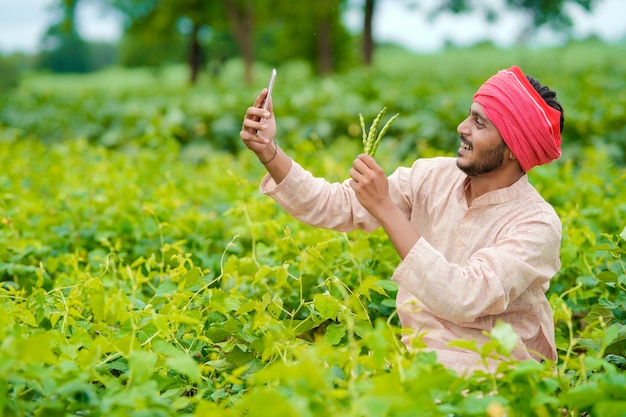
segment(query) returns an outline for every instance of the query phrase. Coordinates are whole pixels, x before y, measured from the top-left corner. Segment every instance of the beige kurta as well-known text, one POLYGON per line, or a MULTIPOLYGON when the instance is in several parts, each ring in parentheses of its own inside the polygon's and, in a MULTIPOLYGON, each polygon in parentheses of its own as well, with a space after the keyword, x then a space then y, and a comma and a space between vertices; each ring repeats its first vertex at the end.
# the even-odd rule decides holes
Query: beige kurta
MULTIPOLYGON (((464 189, 470 179, 457 167, 455 158, 435 158, 417 160, 411 168, 400 167, 389 178, 390 195, 422 237, 396 269, 392 279, 400 285, 396 303, 402 326, 415 331, 402 340, 410 347, 412 337, 420 336, 430 349, 436 351, 440 362, 450 368, 462 372, 479 368, 477 354, 448 346, 449 341, 461 339, 476 340, 479 346, 487 340, 484 331, 489 332, 498 320, 511 324, 517 333, 519 347, 513 351, 516 359, 556 359, 553 315, 545 294, 550 280, 560 268, 561 223, 554 210, 529 183, 526 175, 509 187, 490 192, 479 197, 468 207, 464 189)), ((259 189, 276 200, 294 218, 309 225, 341 231, 349 231, 359 228, 370 232, 380 225, 358 201, 348 182, 331 184, 321 178, 317 178, 294 162, 287 176, 278 186, 268 175, 263 180, 259 189)))

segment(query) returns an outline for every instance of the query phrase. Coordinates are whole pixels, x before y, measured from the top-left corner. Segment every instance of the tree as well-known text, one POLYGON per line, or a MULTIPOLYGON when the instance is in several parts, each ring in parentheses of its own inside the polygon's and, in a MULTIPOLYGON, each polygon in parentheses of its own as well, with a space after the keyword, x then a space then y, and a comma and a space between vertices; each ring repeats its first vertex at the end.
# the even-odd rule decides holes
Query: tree
POLYGON ((76 30, 75 19, 75 11, 79 0, 60 0, 56 5, 60 14, 59 20, 48 29, 42 41, 43 45, 39 66, 57 72, 88 72, 91 68, 88 43, 82 40, 76 30))
POLYGON ((254 62, 254 50, 252 41, 253 37, 255 10, 255 5, 259 9, 256 2, 252 0, 225 0, 226 11, 230 22, 233 34, 239 48, 245 64, 245 79, 247 83, 252 83, 252 66, 254 62))
POLYGON ((163 0, 158 2, 141 0, 101 0, 106 4, 120 11, 125 17, 125 25, 122 43, 122 61, 129 65, 146 64, 156 66, 169 60, 185 60, 189 68, 189 79, 192 84, 196 82, 201 67, 206 60, 200 38, 203 30, 213 26, 217 27, 224 26, 225 12, 221 2, 198 0, 163 0), (135 57, 134 53, 142 56, 135 57))
POLYGON ((342 36, 346 31, 340 23, 341 16, 341 0, 319 0, 312 3, 313 10, 312 14, 316 32, 316 60, 319 74, 329 74, 336 68, 339 54, 335 53, 342 43, 342 36))
MULTIPOLYGON (((563 31, 571 28, 572 22, 570 17, 566 14, 565 9, 566 4, 576 4, 582 7, 585 11, 590 12, 600 0, 502 0, 503 4, 511 9, 518 10, 528 14, 533 28, 537 28, 546 25, 558 31, 563 31)), ((497 11, 488 3, 481 3, 471 0, 440 0, 439 4, 427 12, 431 18, 435 18, 444 13, 458 14, 472 12, 479 12, 489 21, 495 21, 498 17, 497 11)), ((371 65, 373 51, 375 46, 373 41, 372 26, 377 2, 373 0, 365 0, 363 4, 363 58, 366 65, 371 65)), ((412 7, 416 5, 416 0, 406 0, 407 5, 412 7)))
POLYGON ((342 21, 342 13, 347 2, 343 0, 324 0, 295 2, 291 0, 275 0, 274 4, 276 12, 269 16, 263 27, 256 31, 255 47, 266 62, 279 63, 288 60, 302 59, 312 64, 318 73, 324 75, 353 64, 356 58, 352 47, 352 39, 342 21), (267 48, 266 45, 271 45, 271 49, 267 48))
POLYGON ((342 60, 348 58, 346 43, 348 40, 346 28, 341 24, 341 17, 345 0, 323 0, 311 1, 273 0, 271 9, 260 2, 252 0, 224 0, 231 25, 231 29, 236 40, 246 66, 246 81, 252 81, 251 70, 255 57, 255 50, 262 55, 264 61, 271 64, 301 58, 314 64, 319 74, 327 74, 338 68, 342 60))
POLYGON ((369 67, 372 63, 372 59, 374 47, 373 34, 373 28, 372 28, 374 12, 375 0, 366 0, 364 8, 364 20, 363 43, 363 55, 365 64, 369 67))
POLYGON ((19 85, 20 79, 25 67, 28 68, 30 64, 27 57, 22 54, 14 53, 14 54, 7 56, 0 55, 0 96, 5 93, 11 90, 19 85))
MULTIPOLYGON (((533 27, 537 28, 546 25, 556 30, 560 31, 569 29, 572 24, 571 18, 566 14, 565 9, 566 4, 576 4, 580 6, 589 13, 598 0, 503 0, 503 5, 509 7, 509 10, 518 10, 528 14, 533 27)), ((457 14, 474 11, 478 11, 484 14, 487 19, 491 21, 497 20, 498 13, 494 7, 487 3, 479 6, 471 0, 443 0, 440 5, 435 7, 430 15, 434 17, 443 12, 450 12, 457 14)))
POLYGON ((184 49, 190 70, 190 81, 194 83, 201 67, 206 60, 205 53, 211 51, 218 54, 218 60, 228 55, 224 46, 238 52, 243 60, 245 82, 252 83, 252 69, 258 53, 265 63, 275 65, 286 60, 301 58, 314 63, 319 73, 326 74, 336 69, 350 57, 347 32, 341 21, 342 9, 347 0, 320 0, 313 2, 294 2, 290 0, 274 0, 271 8, 264 3, 252 0, 229 0, 219 1, 191 0, 162 0, 158 1, 134 0, 98 0, 121 11, 126 18, 120 58, 125 64, 140 63, 154 65, 166 58, 181 60, 184 49), (204 44, 201 40, 203 31, 210 33, 211 42, 204 44))

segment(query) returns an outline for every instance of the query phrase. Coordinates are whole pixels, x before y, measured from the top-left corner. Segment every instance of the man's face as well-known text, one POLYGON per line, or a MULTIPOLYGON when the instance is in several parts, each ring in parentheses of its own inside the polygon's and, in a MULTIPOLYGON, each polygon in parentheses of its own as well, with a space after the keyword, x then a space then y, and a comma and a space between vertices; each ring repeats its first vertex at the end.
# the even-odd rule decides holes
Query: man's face
POLYGON ((457 128, 461 141, 461 145, 458 150, 457 166, 469 176, 481 176, 495 171, 501 167, 504 161, 505 153, 507 147, 497 129, 490 120, 485 117, 481 106, 477 103, 473 103, 470 109, 470 114, 457 128))

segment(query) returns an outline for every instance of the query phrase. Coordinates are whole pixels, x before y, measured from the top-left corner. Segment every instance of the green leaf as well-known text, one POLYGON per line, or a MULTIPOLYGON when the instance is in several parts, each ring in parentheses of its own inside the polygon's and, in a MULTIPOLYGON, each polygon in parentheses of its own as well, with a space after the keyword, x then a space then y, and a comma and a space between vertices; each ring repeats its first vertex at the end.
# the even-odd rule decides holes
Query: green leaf
POLYGON ((25 339, 16 339, 15 348, 19 352, 21 359, 24 363, 33 363, 58 364, 58 358, 54 351, 54 349, 59 342, 53 337, 55 333, 51 332, 47 333, 34 334, 25 339))
POLYGON ((67 398, 71 398, 83 407, 90 407, 99 404, 98 395, 93 384, 83 381, 78 381, 74 380, 67 383, 60 387, 56 392, 56 394, 67 398))
POLYGON ((283 266, 275 270, 275 274, 276 286, 280 287, 284 286, 287 282, 288 276, 288 265, 283 265, 283 266))
POLYGON ((102 292, 92 293, 90 296, 90 300, 91 310, 93 314, 96 321, 103 321, 105 318, 105 298, 102 292))
POLYGON ((24 309, 22 309, 19 314, 19 320, 28 325, 33 327, 37 327, 39 325, 38 324, 34 316, 31 311, 24 309))
POLYGON ((618 279, 618 274, 614 272, 610 271, 604 271, 599 274, 595 277, 600 281, 605 282, 617 283, 618 279))
POLYGON ((324 336, 324 341, 333 345, 339 344, 347 332, 347 328, 346 328, 345 324, 341 323, 342 324, 332 324, 327 327, 324 336))
POLYGON ((366 338, 368 335, 372 333, 374 329, 372 325, 369 321, 364 320, 356 323, 354 327, 354 331, 356 335, 362 338, 366 338))
MULTIPOLYGON (((9 392, 9 384, 7 380, 7 378, 0 378, 0 410, 2 410, 2 414, 7 413, 8 409, 7 404, 9 396, 7 395, 9 392)), ((13 383, 11 388, 12 390, 13 388, 13 383)), ((17 413, 13 414, 17 415, 17 413)))
POLYGON ((150 379, 154 371, 154 368, 158 357, 152 352, 141 350, 134 350, 129 356, 128 360, 129 372, 134 383, 140 384, 150 379))
POLYGON ((324 319, 336 320, 341 306, 337 299, 332 296, 328 294, 318 294, 314 296, 313 303, 315 308, 320 314, 324 319))
POLYGON ((626 415, 626 401, 601 401, 594 405, 592 410, 593 410, 591 415, 597 416, 608 417, 622 417, 626 415))
POLYGON ((626 399, 626 374, 620 373, 609 373, 602 375, 598 382, 599 387, 602 388, 605 393, 614 399, 626 399))
POLYGON ((558 406, 559 404, 559 399, 556 397, 547 393, 543 393, 539 392, 539 393, 534 394, 531 398, 529 405, 533 408, 539 407, 543 405, 547 405, 558 406))
POLYGON ((224 359, 218 359, 207 362, 207 364, 219 372, 225 372, 233 369, 237 366, 236 365, 224 359))
POLYGON ((565 405, 571 408, 580 409, 584 409, 605 398, 602 390, 595 384, 589 384, 585 385, 578 385, 562 395, 562 400, 565 405))
POLYGON ((350 249, 350 253, 353 255, 357 262, 363 262, 370 258, 371 258, 370 241, 366 238, 361 238, 354 243, 350 249))
POLYGON ((616 340, 611 340, 606 346, 604 350, 604 354, 615 354, 623 356, 626 356, 626 336, 622 336, 616 340))
POLYGON ((262 282, 263 278, 264 278, 272 271, 271 267, 266 265, 262 265, 255 274, 254 277, 253 283, 256 284, 262 282))
POLYGON ((492 404, 496 402, 505 405, 509 402, 505 398, 496 396, 489 396, 485 397, 480 395, 476 395, 468 396, 461 401, 460 406, 463 411, 464 411, 464 415, 486 415, 487 408, 492 404))
POLYGON ((385 290, 387 294, 392 294, 397 292, 399 286, 397 282, 388 279, 386 280, 378 280, 374 282, 374 285, 380 287, 385 290))
POLYGON ((513 328, 509 323, 499 321, 492 330, 491 335, 493 339, 497 340, 504 351, 505 354, 510 355, 513 349, 517 346, 518 336, 513 328))
POLYGON ((466 340, 461 339, 457 340, 453 340, 446 345, 453 347, 459 347, 459 348, 468 350, 473 352, 480 353, 480 349, 478 348, 476 340, 466 340))
POLYGON ((157 289, 155 293, 155 297, 164 297, 168 295, 172 294, 178 291, 178 287, 177 284, 171 281, 167 280, 168 281, 163 282, 157 289))
POLYGON ((603 352, 606 352, 607 347, 612 345, 617 338, 619 334, 620 330, 620 326, 616 325, 612 325, 605 329, 602 335, 602 344, 601 348, 603 352))
POLYGON ((266 309, 269 314, 276 319, 279 319, 283 311, 283 300, 278 295, 274 295, 271 300, 271 301, 268 302, 266 309))
POLYGON ((184 288, 187 288, 196 286, 200 282, 201 274, 201 270, 197 267, 193 267, 185 274, 184 281, 184 288))
POLYGON ((202 375, 200 369, 198 365, 193 359, 186 355, 180 355, 182 356, 171 357, 166 360, 166 363, 174 370, 178 372, 187 376, 191 382, 196 383, 200 383, 202 380, 202 375))

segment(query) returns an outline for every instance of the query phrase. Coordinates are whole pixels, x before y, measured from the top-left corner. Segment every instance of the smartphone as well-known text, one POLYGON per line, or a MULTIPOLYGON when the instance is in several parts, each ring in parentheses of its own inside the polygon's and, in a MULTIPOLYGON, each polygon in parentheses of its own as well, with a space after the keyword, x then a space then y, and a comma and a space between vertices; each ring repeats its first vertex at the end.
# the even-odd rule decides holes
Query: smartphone
POLYGON ((268 93, 264 101, 262 108, 265 110, 269 109, 268 108, 271 95, 275 81, 277 70, 276 72, 276 68, 273 68, 271 74, 270 79, 268 85, 268 93))

